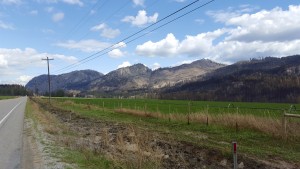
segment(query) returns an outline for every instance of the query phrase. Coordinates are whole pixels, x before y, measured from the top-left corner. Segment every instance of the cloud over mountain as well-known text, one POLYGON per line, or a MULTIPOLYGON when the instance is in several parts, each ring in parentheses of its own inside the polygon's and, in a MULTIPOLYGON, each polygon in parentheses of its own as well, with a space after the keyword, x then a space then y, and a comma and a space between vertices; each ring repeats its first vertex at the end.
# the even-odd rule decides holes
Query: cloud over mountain
POLYGON ((242 59, 243 60, 253 57, 268 56, 278 56, 291 55, 296 53, 300 53, 300 49, 298 47, 300 44, 300 16, 300 6, 295 6, 291 5, 286 11, 278 7, 268 11, 266 10, 262 10, 252 14, 237 13, 231 14, 227 13, 224 11, 216 11, 214 14, 211 10, 208 16, 212 16, 216 21, 224 23, 224 27, 211 32, 206 32, 195 35, 188 35, 182 40, 177 39, 174 34, 170 33, 162 40, 155 42, 149 41, 137 46, 136 49, 136 54, 142 56, 147 56, 151 57, 156 56, 178 56, 182 55, 191 56, 199 56, 221 62, 226 63, 232 63, 242 59), (224 19, 220 18, 220 16, 225 16, 229 18, 224 19))

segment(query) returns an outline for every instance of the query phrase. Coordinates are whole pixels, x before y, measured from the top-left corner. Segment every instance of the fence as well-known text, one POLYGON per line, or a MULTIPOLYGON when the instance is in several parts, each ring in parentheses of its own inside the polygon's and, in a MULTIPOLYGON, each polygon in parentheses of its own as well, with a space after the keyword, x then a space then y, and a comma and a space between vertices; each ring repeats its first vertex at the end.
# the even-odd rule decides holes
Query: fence
POLYGON ((300 114, 290 114, 293 112, 297 112, 296 106, 292 105, 291 104, 289 111, 289 113, 286 113, 286 111, 283 112, 283 117, 282 119, 283 123, 282 121, 283 125, 282 123, 283 128, 282 126, 283 130, 283 135, 286 140, 288 136, 287 127, 287 121, 288 123, 287 119, 290 118, 300 118, 300 114))

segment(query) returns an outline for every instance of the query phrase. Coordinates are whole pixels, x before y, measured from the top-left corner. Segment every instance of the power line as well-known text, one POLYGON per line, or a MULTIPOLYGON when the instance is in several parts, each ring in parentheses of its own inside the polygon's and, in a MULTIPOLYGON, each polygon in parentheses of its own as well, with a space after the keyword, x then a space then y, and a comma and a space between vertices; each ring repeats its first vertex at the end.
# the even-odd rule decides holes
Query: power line
POLYGON ((90 11, 94 10, 98 5, 99 3, 100 5, 100 0, 98 1, 97 2, 91 9, 90 7, 90 10, 82 17, 81 18, 77 23, 71 30, 67 35, 67 36, 71 36, 70 35, 75 33, 80 27, 80 25, 82 25, 86 23, 88 19, 88 17, 90 13, 90 11))
MULTIPOLYGON (((103 23, 111 18, 116 14, 120 12, 120 11, 128 5, 125 5, 130 3, 127 3, 131 0, 126 0, 128 1, 124 1, 126 2, 120 6, 122 7, 119 8, 106 18, 99 23, 103 23)), ((87 32, 81 37, 79 41, 86 37, 90 32, 89 31, 87 32)))
MULTIPOLYGON (((212 0, 198 7, 175 18, 170 21, 168 21, 168 22, 153 29, 148 32, 145 33, 131 40, 126 42, 125 44, 128 44, 136 40, 153 32, 173 22, 193 12, 199 9, 200 8, 205 6, 214 1, 216 0, 212 0)), ((116 48, 113 48, 108 51, 106 51, 106 52, 99 55, 95 55, 95 56, 81 63, 75 65, 65 70, 68 70, 77 66, 81 65, 90 61, 104 55, 109 53, 110 52, 116 48)), ((122 46, 118 46, 121 47, 125 45, 120 45, 122 46)))
MULTIPOLYGON (((98 11, 106 5, 109 1, 110 0, 105 0, 101 3, 100 4, 101 0, 98 0, 96 4, 91 8, 90 9, 79 21, 73 28, 69 33, 66 34, 69 35, 65 37, 67 37, 73 34, 78 31, 80 27, 86 24, 91 18, 92 17, 89 17, 91 11, 94 10, 98 11)), ((84 35, 81 39, 88 35, 88 33, 84 35)))
POLYGON ((42 59, 42 60, 46 60, 47 61, 48 71, 48 84, 49 98, 49 102, 50 104, 51 97, 51 93, 50 80, 50 75, 49 62, 50 60, 54 60, 55 59, 50 59, 47 57, 46 59, 42 59))
POLYGON ((129 39, 152 27, 157 24, 160 23, 170 17, 191 6, 201 0, 196 0, 168 15, 154 23, 130 35, 114 44, 99 51, 83 59, 82 59, 77 63, 75 63, 60 69, 54 72, 61 72, 61 71, 70 69, 82 64, 83 64, 96 58, 106 54, 115 49, 114 47, 119 44, 127 40, 129 41, 124 44, 128 44, 148 34, 177 20, 199 9, 215 1, 216 0, 211 0, 179 16, 163 24, 158 27, 147 32, 131 40, 130 41, 129 39))

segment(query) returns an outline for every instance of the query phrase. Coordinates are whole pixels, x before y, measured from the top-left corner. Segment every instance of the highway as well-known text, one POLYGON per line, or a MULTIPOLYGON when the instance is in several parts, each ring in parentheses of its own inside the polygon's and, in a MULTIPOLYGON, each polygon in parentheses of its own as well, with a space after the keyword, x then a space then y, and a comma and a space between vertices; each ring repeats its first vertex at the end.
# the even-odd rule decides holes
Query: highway
POLYGON ((24 114, 26 105, 27 97, 23 97, 19 98, 6 100, 0 100, 0 169, 17 169, 21 168, 22 145, 23 131, 24 114))

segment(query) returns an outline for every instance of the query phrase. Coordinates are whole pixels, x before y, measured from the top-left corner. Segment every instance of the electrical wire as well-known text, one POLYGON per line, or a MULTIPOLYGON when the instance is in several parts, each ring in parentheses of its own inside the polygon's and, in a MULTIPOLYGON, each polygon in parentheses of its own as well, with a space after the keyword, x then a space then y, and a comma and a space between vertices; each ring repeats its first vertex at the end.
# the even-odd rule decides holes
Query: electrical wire
MULTIPOLYGON (((191 6, 201 0, 196 0, 168 15, 154 23, 144 28, 121 40, 116 43, 97 52, 89 56, 82 59, 76 63, 70 65, 55 71, 55 73, 60 72, 61 72, 64 70, 68 70, 88 62, 94 59, 104 55, 110 52, 115 49, 114 47, 119 44, 123 42, 125 42, 125 44, 128 44, 148 34, 153 32, 158 29, 167 25, 187 15, 207 5, 215 1, 216 0, 211 0, 187 12, 153 29, 133 39, 129 40, 131 38, 150 28, 159 23, 160 23, 170 17, 191 6)), ((121 47, 123 46, 118 46, 121 47)))
MULTIPOLYGON (((69 32, 68 34, 67 32, 67 37, 74 34, 81 26, 82 25, 84 25, 88 20, 89 14, 90 16, 90 11, 94 10, 100 3, 101 2, 100 0, 98 1, 97 2, 95 5, 94 4, 92 8, 90 8, 90 10, 82 17, 81 18, 76 24, 69 32)), ((102 5, 100 6, 103 6, 103 2, 102 5)))
MULTIPOLYGON (((128 5, 125 4, 129 4, 129 1, 131 0, 126 0, 128 1, 124 1, 126 2, 120 6, 122 7, 119 8, 106 18, 99 23, 103 23, 110 19, 115 15, 118 13, 128 5)), ((79 40, 79 41, 85 38, 90 32, 89 31, 85 33, 79 40)))

